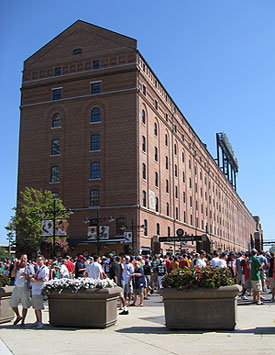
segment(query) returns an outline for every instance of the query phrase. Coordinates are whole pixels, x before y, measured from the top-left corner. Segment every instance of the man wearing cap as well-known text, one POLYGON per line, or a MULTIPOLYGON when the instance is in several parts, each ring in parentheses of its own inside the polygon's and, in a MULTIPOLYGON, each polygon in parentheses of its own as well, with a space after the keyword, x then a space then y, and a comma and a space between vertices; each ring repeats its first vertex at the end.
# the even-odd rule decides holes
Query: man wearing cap
POLYGON ((78 259, 75 265, 75 278, 83 277, 83 274, 85 270, 85 267, 83 265, 84 262, 83 257, 84 259, 83 255, 79 255, 78 259))

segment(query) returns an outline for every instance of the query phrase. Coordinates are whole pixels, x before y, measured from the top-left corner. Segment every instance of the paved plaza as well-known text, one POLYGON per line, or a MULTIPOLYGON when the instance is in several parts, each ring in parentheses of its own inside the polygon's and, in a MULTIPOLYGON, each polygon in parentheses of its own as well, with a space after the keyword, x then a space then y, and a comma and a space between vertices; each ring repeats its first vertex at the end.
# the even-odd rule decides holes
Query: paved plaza
POLYGON ((173 354, 177 355, 186 354, 227 354, 237 352, 241 354, 275 354, 275 304, 269 301, 271 295, 264 295, 269 300, 260 306, 252 304, 250 296, 248 301, 238 301, 238 322, 235 331, 171 331, 165 328, 164 309, 160 295, 154 294, 145 303, 144 307, 129 307, 129 316, 118 315, 117 325, 104 329, 54 328, 48 324, 48 312, 47 305, 43 313, 44 329, 39 330, 33 329, 29 326, 35 321, 34 313, 32 309, 28 313, 26 321, 26 328, 22 329, 18 326, 14 326, 11 322, 0 325, 0 355, 17 354, 23 355, 36 354, 42 355, 61 354, 93 354, 98 355, 123 354, 156 355, 173 354))

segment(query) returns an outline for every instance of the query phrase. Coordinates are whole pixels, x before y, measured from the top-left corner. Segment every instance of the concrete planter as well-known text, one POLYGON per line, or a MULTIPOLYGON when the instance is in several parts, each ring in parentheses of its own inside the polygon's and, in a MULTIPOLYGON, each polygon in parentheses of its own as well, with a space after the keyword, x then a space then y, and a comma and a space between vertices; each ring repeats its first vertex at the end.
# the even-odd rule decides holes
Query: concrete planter
POLYGON ((210 329, 215 329, 234 330, 237 322, 237 297, 242 288, 238 285, 231 286, 224 286, 217 289, 207 288, 203 288, 183 290, 178 290, 174 288, 165 288, 160 290, 160 294, 163 296, 165 312, 166 327, 172 329, 195 329, 199 330, 210 329))
POLYGON ((116 323, 117 319, 117 301, 122 290, 119 286, 114 288, 94 289, 90 289, 73 293, 67 290, 63 291, 60 295, 57 291, 52 293, 48 296, 49 302, 49 318, 50 324, 57 326, 76 327, 99 328, 106 328, 116 323))
POLYGON ((13 320, 14 316, 14 313, 12 309, 9 305, 9 303, 14 287, 15 286, 7 286, 3 287, 0 287, 0 323, 4 323, 13 320))

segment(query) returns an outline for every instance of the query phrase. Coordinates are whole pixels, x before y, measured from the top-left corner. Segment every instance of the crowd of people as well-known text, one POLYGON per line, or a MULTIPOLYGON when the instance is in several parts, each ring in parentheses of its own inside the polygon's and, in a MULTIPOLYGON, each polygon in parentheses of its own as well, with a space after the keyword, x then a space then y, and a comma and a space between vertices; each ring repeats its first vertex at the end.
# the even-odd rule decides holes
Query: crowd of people
POLYGON ((42 289, 44 282, 55 279, 88 277, 95 279, 111 278, 123 290, 120 299, 120 315, 129 315, 128 307, 143 307, 144 303, 151 295, 162 287, 162 280, 164 276, 177 269, 192 268, 197 267, 201 268, 209 266, 214 267, 228 268, 237 284, 242 285, 242 292, 240 296, 244 301, 248 300, 247 295, 253 295, 253 302, 260 305, 266 300, 262 295, 262 290, 271 293, 271 302, 274 302, 275 290, 275 272, 274 253, 259 251, 253 248, 251 252, 228 253, 215 251, 209 255, 203 250, 199 253, 192 252, 179 255, 163 254, 140 256, 116 256, 112 254, 100 257, 96 255, 87 258, 80 254, 74 258, 68 256, 61 258, 46 259, 41 255, 34 261, 28 260, 27 255, 22 255, 20 259, 0 261, 0 272, 9 277, 11 285, 16 285, 11 298, 10 305, 14 310, 16 317, 13 325, 19 324, 24 327, 28 309, 32 305, 35 311, 36 321, 32 326, 36 328, 42 328, 42 312, 44 300, 42 289), (20 316, 18 306, 21 301, 23 308, 20 316))

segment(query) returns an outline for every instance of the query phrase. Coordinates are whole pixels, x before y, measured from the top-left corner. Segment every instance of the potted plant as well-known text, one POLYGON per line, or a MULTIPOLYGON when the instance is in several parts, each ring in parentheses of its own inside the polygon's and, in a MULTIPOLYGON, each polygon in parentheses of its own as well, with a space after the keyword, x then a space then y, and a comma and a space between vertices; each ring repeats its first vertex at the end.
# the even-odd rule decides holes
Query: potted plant
POLYGON ((226 268, 215 268, 211 267, 199 268, 198 267, 193 269, 186 267, 183 269, 178 269, 173 271, 162 280, 162 284, 164 288, 159 291, 163 297, 165 309, 165 314, 166 326, 171 329, 223 329, 232 330, 235 328, 237 320, 236 314, 237 304, 237 296, 241 289, 240 285, 235 285, 230 270, 226 268))
POLYGON ((12 320, 14 317, 14 313, 12 309, 9 305, 9 303, 14 287, 15 286, 9 286, 10 282, 8 277, 0 273, 0 323, 8 322, 12 320))
POLYGON ((51 280, 45 283, 43 287, 43 294, 48 296, 49 302, 49 320, 52 325, 57 326, 79 327, 100 328, 105 328, 116 323, 117 319, 117 301, 122 290, 111 280, 107 279, 101 280, 97 280, 89 278, 79 278, 77 279, 67 279, 51 280))

